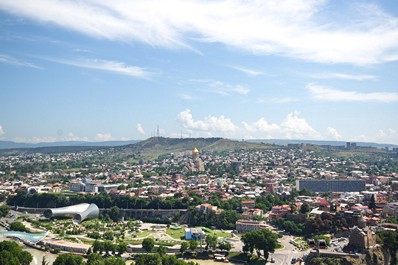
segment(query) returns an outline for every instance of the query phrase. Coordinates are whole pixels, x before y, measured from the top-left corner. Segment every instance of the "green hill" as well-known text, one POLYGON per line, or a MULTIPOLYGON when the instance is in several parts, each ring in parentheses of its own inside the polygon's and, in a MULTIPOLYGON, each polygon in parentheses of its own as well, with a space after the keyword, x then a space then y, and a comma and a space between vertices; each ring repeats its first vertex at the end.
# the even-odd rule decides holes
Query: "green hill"
POLYGON ((127 154, 130 153, 139 154, 141 158, 154 159, 161 155, 180 152, 189 151, 197 147, 202 152, 207 151, 218 152, 222 152, 238 150, 263 149, 267 149, 274 148, 274 146, 268 144, 247 142, 243 141, 237 141, 220 138, 175 138, 157 137, 153 137, 146 140, 133 144, 121 147, 119 147, 123 153, 127 154))

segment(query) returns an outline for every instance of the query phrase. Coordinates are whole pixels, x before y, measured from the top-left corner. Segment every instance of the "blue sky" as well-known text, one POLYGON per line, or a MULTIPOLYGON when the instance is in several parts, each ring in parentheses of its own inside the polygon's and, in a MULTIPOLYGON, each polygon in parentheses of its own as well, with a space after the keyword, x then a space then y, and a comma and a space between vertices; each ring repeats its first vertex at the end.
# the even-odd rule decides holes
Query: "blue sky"
POLYGON ((398 2, 377 0, 361 1, 291 0, 249 1, 187 1, 183 0, 157 1, 88 0, 74 1, 42 0, 36 1, 0 0, 0 140, 31 142, 82 140, 92 141, 111 140, 145 139, 154 135, 158 124, 163 137, 224 137, 234 139, 297 139, 363 141, 398 144, 398 2))

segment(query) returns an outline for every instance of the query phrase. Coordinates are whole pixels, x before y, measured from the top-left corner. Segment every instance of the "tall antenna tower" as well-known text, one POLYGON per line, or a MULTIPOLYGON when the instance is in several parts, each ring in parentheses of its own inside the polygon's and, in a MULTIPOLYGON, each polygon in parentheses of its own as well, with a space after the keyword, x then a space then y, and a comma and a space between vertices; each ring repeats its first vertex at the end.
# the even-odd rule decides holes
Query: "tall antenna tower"
POLYGON ((159 139, 160 134, 159 133, 159 123, 157 126, 157 136, 159 139))

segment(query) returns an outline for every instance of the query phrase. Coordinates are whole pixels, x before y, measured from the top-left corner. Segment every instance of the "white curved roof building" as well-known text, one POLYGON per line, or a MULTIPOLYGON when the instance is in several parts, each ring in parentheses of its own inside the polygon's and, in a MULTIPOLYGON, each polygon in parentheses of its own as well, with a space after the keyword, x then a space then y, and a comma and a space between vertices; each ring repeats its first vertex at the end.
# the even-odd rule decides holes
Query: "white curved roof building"
POLYGON ((46 218, 59 217, 72 217, 74 223, 79 223, 87 219, 98 218, 99 214, 99 209, 96 204, 81 203, 81 204, 57 208, 47 209, 49 210, 44 211, 44 215, 46 218))

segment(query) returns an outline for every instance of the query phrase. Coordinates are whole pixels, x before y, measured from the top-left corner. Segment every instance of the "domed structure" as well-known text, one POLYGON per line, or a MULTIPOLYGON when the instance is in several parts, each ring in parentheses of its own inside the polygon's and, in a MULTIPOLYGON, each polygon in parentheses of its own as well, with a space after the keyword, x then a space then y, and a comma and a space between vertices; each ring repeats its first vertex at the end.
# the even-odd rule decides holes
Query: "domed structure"
POLYGON ((199 160, 199 150, 195 147, 192 151, 192 158, 195 162, 198 158, 199 160))

